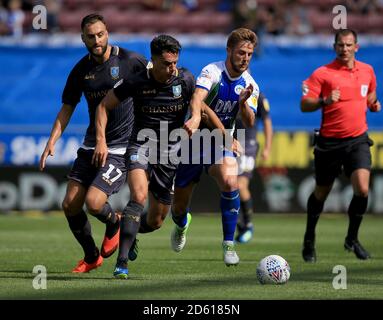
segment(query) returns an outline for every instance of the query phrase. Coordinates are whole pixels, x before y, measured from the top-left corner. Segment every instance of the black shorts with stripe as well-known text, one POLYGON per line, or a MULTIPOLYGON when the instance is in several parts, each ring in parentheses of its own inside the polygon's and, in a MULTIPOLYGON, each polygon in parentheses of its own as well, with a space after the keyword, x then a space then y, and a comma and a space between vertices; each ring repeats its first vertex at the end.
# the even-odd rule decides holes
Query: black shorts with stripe
POLYGON ((108 154, 105 166, 101 168, 96 167, 91 163, 93 154, 93 150, 88 150, 81 148, 77 150, 77 157, 74 162, 71 170, 67 177, 82 184, 86 188, 93 186, 104 192, 105 194, 109 196, 119 191, 126 181, 127 171, 125 156, 123 155, 108 154))

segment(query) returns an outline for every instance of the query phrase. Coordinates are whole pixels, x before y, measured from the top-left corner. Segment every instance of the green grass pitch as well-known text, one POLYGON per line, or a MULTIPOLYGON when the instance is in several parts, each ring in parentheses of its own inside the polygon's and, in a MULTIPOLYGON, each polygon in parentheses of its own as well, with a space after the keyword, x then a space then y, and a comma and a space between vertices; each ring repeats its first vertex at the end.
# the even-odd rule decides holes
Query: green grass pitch
MULTIPOLYGON (((223 264, 221 245, 222 238, 220 217, 219 213, 207 215, 194 215, 185 249, 180 253, 173 252, 170 247, 170 232, 173 225, 171 219, 167 218, 162 228, 152 233, 139 235, 139 258, 129 264, 130 276, 128 280, 117 280, 112 278, 116 255, 104 260, 103 266, 86 274, 71 274, 71 270, 82 257, 82 251, 72 235, 63 214, 41 215, 0 215, 0 299, 154 299, 207 299, 211 300, 260 299, 383 299, 383 216, 365 216, 360 233, 360 240, 374 258, 363 262, 342 248, 348 223, 347 215, 324 214, 320 219, 317 230, 317 247, 318 263, 306 265, 301 258, 301 247, 306 215, 268 214, 257 214, 252 217, 255 227, 255 237, 249 244, 237 245, 237 250, 241 260, 237 267, 227 267, 223 264), (291 265, 291 277, 287 285, 260 285, 256 278, 256 266, 263 257, 270 254, 282 255, 291 265), (47 271, 47 289, 34 290, 32 283, 35 276, 33 269, 35 265, 44 265, 47 271), (335 275, 332 268, 337 265, 344 265, 347 271, 347 289, 334 289, 332 284, 335 275)), ((93 232, 97 243, 102 241, 104 226, 91 216, 93 232)))

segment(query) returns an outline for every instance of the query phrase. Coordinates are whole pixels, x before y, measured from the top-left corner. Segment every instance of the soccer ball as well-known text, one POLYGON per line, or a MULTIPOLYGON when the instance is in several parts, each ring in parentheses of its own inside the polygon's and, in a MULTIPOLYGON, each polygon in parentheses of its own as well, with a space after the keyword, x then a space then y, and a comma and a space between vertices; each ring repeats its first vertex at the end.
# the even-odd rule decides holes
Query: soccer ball
POLYGON ((258 265, 256 270, 257 278, 261 284, 284 284, 289 280, 290 276, 290 267, 288 263, 285 259, 280 256, 276 255, 269 255, 261 260, 258 265))

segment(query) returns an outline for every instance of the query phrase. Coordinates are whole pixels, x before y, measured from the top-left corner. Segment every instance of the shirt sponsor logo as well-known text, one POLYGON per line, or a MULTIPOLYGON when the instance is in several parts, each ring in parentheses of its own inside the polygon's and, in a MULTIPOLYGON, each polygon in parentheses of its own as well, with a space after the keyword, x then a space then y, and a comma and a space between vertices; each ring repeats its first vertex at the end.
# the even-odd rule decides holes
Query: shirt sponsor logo
POLYGON ((361 95, 362 97, 366 97, 367 95, 368 89, 368 85, 361 85, 361 95))
POLYGON ((237 101, 224 101, 220 99, 219 98, 214 108, 214 111, 217 113, 231 113, 234 109, 237 103, 237 101))
POLYGON ((177 86, 173 86, 172 89, 174 97, 174 98, 178 98, 180 97, 182 92, 182 88, 181 85, 175 85, 177 86))
POLYGON ((118 66, 116 67, 112 67, 110 68, 110 72, 112 79, 116 79, 119 78, 119 68, 118 66))
POLYGON ((142 93, 143 94, 145 95, 156 94, 156 90, 154 89, 152 90, 143 90, 142 93))
POLYGON ((309 90, 308 86, 304 83, 302 85, 302 94, 303 96, 307 95, 309 90))
POLYGON ((86 75, 85 75, 84 79, 87 80, 94 80, 95 78, 95 74, 88 74, 86 75))
POLYGON ((174 105, 156 106, 144 106, 142 107, 142 111, 145 113, 164 113, 179 112, 183 110, 184 106, 183 104, 177 104, 179 105, 174 105))

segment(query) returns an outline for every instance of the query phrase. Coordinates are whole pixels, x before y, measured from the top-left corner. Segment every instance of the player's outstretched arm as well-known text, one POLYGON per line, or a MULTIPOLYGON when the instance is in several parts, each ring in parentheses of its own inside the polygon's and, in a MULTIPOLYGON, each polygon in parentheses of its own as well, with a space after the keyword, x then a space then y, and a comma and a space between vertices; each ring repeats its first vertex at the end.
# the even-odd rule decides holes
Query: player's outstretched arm
POLYGON ((108 121, 108 111, 113 109, 118 106, 120 102, 114 93, 114 89, 108 91, 107 95, 103 99, 97 107, 96 112, 95 124, 96 128, 96 144, 94 152, 92 159, 92 164, 98 167, 100 166, 102 167, 105 165, 108 153, 105 135, 106 126, 108 121))
POLYGON ((243 123, 245 127, 249 128, 254 126, 255 120, 255 116, 254 112, 249 106, 246 101, 250 98, 250 97, 253 92, 254 88, 252 84, 249 84, 249 86, 241 91, 240 95, 239 96, 239 106, 241 114, 241 118, 243 123))
POLYGON ((54 156, 55 148, 55 144, 59 138, 60 138, 66 127, 69 122, 74 110, 72 106, 67 104, 63 104, 57 116, 53 126, 51 132, 49 139, 43 152, 41 156, 40 161, 39 167, 41 171, 45 169, 46 161, 48 156, 54 156))

